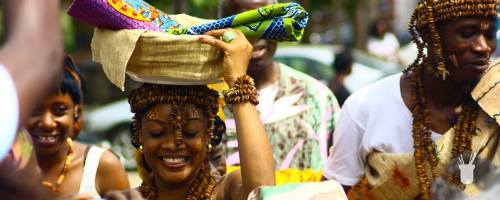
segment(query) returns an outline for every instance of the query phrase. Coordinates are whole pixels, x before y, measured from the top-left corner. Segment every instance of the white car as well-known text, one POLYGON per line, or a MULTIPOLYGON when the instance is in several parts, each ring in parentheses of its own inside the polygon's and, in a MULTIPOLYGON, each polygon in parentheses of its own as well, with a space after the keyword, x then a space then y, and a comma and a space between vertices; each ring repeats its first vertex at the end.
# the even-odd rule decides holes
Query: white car
MULTIPOLYGON (((101 107, 91 110, 85 112, 85 126, 84 130, 85 134, 80 134, 79 139, 90 143, 100 143, 110 148, 122 158, 123 163, 127 169, 135 169, 134 148, 131 143, 131 136, 130 127, 132 115, 127 99, 123 99, 101 107)), ((333 46, 318 46, 298 45, 296 46, 280 46, 277 51, 275 56, 276 60, 308 74, 322 81, 326 84, 331 78, 333 74, 332 64, 334 60, 334 55, 339 49, 339 47, 333 46)), ((346 87, 352 92, 365 85, 382 78, 390 74, 398 72, 400 68, 393 64, 388 63, 362 53, 358 51, 354 51, 354 58, 355 62, 353 66, 352 74, 347 77, 346 83, 346 87)))
MULTIPOLYGON (((335 53, 337 53, 341 50, 341 46, 323 45, 293 45, 291 46, 280 46, 277 51, 275 56, 276 60, 305 73, 327 84, 332 78, 334 74, 333 65, 335 53)), ((352 72, 346 79, 346 87, 349 91, 353 92, 361 87, 391 74, 397 73, 402 69, 398 65, 381 60, 360 51, 356 50, 352 51, 354 60, 352 72)))

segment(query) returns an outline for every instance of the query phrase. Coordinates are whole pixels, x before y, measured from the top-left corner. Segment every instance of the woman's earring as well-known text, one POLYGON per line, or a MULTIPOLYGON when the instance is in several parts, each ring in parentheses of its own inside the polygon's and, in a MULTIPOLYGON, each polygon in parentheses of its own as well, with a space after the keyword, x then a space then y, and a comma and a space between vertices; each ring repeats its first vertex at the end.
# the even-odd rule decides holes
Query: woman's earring
POLYGON ((208 152, 212 152, 213 149, 212 144, 208 144, 207 146, 207 150, 208 152))
POLYGON ((138 150, 142 155, 143 151, 143 145, 141 144, 138 149, 138 150))

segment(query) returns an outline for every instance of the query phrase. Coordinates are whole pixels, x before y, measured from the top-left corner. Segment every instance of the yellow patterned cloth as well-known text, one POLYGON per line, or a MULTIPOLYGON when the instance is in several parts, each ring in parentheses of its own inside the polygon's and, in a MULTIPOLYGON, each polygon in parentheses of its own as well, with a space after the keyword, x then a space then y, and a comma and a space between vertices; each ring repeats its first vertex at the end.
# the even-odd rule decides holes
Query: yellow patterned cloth
MULTIPOLYGON (((320 171, 316 172, 311 169, 300 170, 289 168, 291 169, 280 170, 275 172, 275 180, 276 186, 277 186, 294 183, 320 182, 322 179, 322 171, 320 171)), ((240 167, 238 166, 228 166, 226 174, 236 171, 240 169, 240 167)))

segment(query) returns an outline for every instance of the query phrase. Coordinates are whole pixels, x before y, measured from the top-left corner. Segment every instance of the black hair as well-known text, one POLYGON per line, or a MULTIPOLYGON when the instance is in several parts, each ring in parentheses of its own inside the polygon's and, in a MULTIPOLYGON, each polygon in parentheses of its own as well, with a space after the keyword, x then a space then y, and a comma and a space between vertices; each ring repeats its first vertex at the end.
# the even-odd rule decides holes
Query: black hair
POLYGON ((336 74, 350 74, 352 69, 353 59, 352 54, 350 49, 345 49, 340 52, 336 54, 335 55, 333 66, 333 68, 336 74))
POLYGON ((65 94, 69 94, 72 100, 76 104, 80 104, 83 100, 83 92, 85 88, 84 83, 84 79, 80 71, 73 62, 71 58, 67 54, 64 58, 63 69, 63 75, 61 80, 58 86, 58 92, 65 94))
POLYGON ((214 130, 212 144, 214 147, 222 143, 223 136, 225 134, 226 130, 225 122, 218 116, 215 117, 214 126, 214 130))
POLYGON ((388 32, 390 31, 389 23, 386 19, 382 18, 378 18, 370 24, 369 31, 369 35, 376 38, 382 37, 384 36, 379 36, 378 33, 377 27, 379 23, 385 23, 386 29, 385 31, 388 32))

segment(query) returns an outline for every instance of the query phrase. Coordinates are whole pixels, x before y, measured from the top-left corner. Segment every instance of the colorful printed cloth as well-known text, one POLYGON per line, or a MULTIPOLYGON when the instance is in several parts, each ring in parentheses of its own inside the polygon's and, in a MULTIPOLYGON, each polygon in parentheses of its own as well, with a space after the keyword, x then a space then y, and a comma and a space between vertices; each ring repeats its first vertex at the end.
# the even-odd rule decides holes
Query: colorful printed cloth
POLYGON ((74 0, 70 6, 68 12, 69 15, 75 18, 100 28, 119 29, 140 29, 152 31, 157 31, 168 30, 171 28, 175 28, 180 26, 170 17, 161 11, 141 0, 74 0))
MULTIPOLYGON (((259 98, 260 102, 257 108, 269 139, 271 146, 277 170, 281 170, 291 168, 303 170, 306 169, 311 169, 315 172, 320 171, 324 162, 327 157, 328 147, 328 141, 332 139, 332 135, 334 131, 335 116, 340 110, 336 99, 330 90, 322 83, 307 75, 282 64, 280 66, 280 79, 268 87, 264 88, 259 91, 259 98)), ((238 146, 236 139, 235 123, 230 110, 226 107, 225 113, 227 133, 223 139, 223 148, 224 152, 227 157, 226 161, 228 166, 239 165, 238 146)))
POLYGON ((208 23, 190 27, 179 24, 168 15, 143 1, 139 0, 74 0, 68 11, 69 15, 100 28, 121 29, 140 29, 152 31, 162 31, 177 35, 185 34, 194 35, 200 35, 208 31, 227 28, 235 28, 240 30, 248 37, 267 39, 278 41, 298 41, 301 39, 308 20, 308 14, 298 3, 286 3, 270 5, 262 8, 245 12, 208 23))
POLYGON ((241 30, 247 37, 268 39, 278 41, 298 41, 301 39, 308 20, 308 14, 298 3, 282 3, 270 5, 254 10, 247 11, 242 13, 224 18, 210 23, 197 26, 174 29, 171 33, 178 34, 184 34, 199 35, 212 30, 228 28, 233 28, 241 30))

